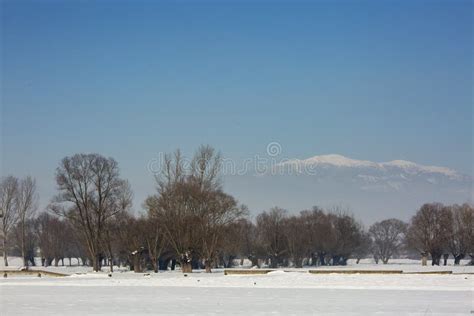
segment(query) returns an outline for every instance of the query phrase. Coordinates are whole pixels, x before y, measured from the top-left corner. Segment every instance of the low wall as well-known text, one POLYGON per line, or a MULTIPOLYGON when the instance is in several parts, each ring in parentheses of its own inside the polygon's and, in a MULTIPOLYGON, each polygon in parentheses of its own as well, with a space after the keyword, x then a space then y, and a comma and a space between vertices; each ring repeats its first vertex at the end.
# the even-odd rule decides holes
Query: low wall
MULTIPOLYGON (((404 272, 404 274, 451 274, 454 272, 452 271, 420 271, 416 272, 404 272)), ((465 274, 463 273, 458 273, 461 274, 465 274)))
MULTIPOLYGON (((338 269, 319 269, 315 270, 303 270, 299 271, 295 270, 280 270, 287 272, 295 272, 315 274, 438 274, 442 275, 449 274, 453 274, 453 271, 423 271, 405 272, 402 270, 360 270, 338 269)), ((277 269, 225 269, 224 272, 225 275, 263 275, 273 271, 281 271, 277 269)), ((467 273, 459 273, 462 274, 469 274, 467 273)))
POLYGON ((308 272, 312 274, 330 274, 334 273, 343 274, 401 274, 404 272, 401 270, 342 270, 344 269, 336 270, 325 269, 322 269, 318 270, 309 270, 308 272))
POLYGON ((266 274, 273 271, 277 271, 276 270, 272 269, 245 269, 237 270, 229 269, 225 269, 224 271, 224 275, 257 275, 266 274))
POLYGON ((34 270, 28 269, 30 270, 0 270, 0 274, 4 277, 13 276, 35 276, 40 277, 44 276, 53 277, 63 277, 68 276, 70 275, 66 274, 55 272, 40 270, 34 270))

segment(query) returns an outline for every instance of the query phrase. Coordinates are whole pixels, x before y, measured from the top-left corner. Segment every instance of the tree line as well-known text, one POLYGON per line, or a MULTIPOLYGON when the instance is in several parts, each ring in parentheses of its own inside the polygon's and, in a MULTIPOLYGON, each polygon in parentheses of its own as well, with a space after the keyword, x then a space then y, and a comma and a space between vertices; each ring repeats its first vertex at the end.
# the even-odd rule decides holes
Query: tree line
POLYGON ((143 202, 144 213, 136 217, 131 211, 133 194, 128 180, 121 179, 118 164, 114 159, 95 154, 77 154, 63 159, 56 170, 57 193, 45 211, 37 213, 38 197, 35 180, 30 177, 19 179, 13 176, 3 177, 0 182, 1 233, 4 263, 7 267, 9 253, 23 257, 23 266, 35 265, 35 257, 40 256, 42 265, 63 264, 65 259, 88 265, 98 272, 105 264, 113 271, 114 266, 126 266, 137 272, 149 269, 154 271, 172 269, 178 264, 184 273, 203 268, 209 273, 214 267, 231 267, 237 259, 250 261, 253 266, 267 265, 273 268, 283 266, 302 267, 306 265, 346 265, 349 258, 361 259, 371 256, 377 262, 388 263, 392 257, 414 253, 425 262, 429 256, 433 265, 440 265, 443 257, 445 265, 451 254, 456 265, 469 255, 474 262, 474 208, 471 204, 445 205, 438 203, 428 203, 421 206, 409 223, 393 218, 374 223, 367 229, 347 211, 337 208, 327 210, 317 207, 293 215, 281 208, 276 207, 263 212, 251 221, 247 207, 223 190, 219 173, 221 157, 211 146, 200 146, 188 165, 179 150, 165 156, 160 173, 156 175, 156 192, 143 202))

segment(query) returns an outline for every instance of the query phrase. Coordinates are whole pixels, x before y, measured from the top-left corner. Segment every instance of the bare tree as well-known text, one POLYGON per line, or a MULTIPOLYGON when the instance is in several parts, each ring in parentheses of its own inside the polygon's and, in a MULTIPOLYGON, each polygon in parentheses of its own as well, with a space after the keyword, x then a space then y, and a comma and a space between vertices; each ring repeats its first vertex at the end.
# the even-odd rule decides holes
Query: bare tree
POLYGON ((258 233, 256 225, 248 219, 240 219, 235 223, 236 237, 234 241, 237 245, 239 254, 241 258, 241 264, 243 264, 243 259, 248 258, 251 262, 252 266, 259 266, 259 259, 264 258, 265 254, 261 241, 258 237, 258 233))
POLYGON ((377 257, 381 259, 384 264, 387 264, 390 258, 395 254, 397 254, 402 245, 403 245, 408 225, 402 221, 395 219, 388 219, 376 223, 371 226, 369 230, 370 235, 373 241, 373 249, 374 253, 377 257))
POLYGON ((420 252, 424 256, 430 253, 432 260, 432 265, 439 265, 442 254, 447 247, 451 226, 451 214, 441 203, 427 203, 422 206, 412 218, 410 226, 407 235, 409 245, 420 252))
POLYGON ((474 207, 466 203, 462 205, 455 205, 448 207, 452 215, 451 230, 448 243, 451 252, 454 258, 454 264, 458 265, 463 258, 468 254, 473 254, 474 250, 474 207))
POLYGON ((64 222, 66 231, 63 235, 63 241, 62 241, 65 246, 63 257, 69 259, 69 266, 73 265, 72 264, 72 258, 76 258, 79 265, 80 259, 86 256, 84 249, 84 243, 81 239, 81 233, 77 231, 77 229, 69 220, 65 219, 64 222))
POLYGON ((308 252, 308 245, 307 238, 304 231, 302 229, 304 226, 303 218, 300 216, 292 216, 285 219, 283 225, 283 229, 286 240, 286 244, 288 248, 288 254, 296 268, 303 268, 303 260, 305 256, 308 252))
POLYGON ((104 235, 102 248, 105 252, 106 256, 105 260, 108 261, 110 273, 114 271, 114 263, 116 251, 118 247, 116 239, 118 231, 122 228, 120 218, 128 218, 130 214, 132 203, 132 192, 127 183, 121 190, 121 191, 117 196, 117 206, 118 212, 112 217, 104 224, 104 235))
POLYGON ((130 269, 136 272, 142 272, 144 268, 144 265, 146 250, 145 232, 146 228, 143 223, 143 219, 137 219, 125 211, 122 215, 114 219, 114 224, 115 230, 113 235, 115 239, 119 241, 119 245, 126 258, 126 263, 130 264, 130 269))
POLYGON ((287 211, 277 207, 273 207, 270 211, 259 214, 257 218, 257 229, 263 246, 270 261, 270 265, 272 268, 276 268, 282 259, 284 254, 288 252, 287 241, 283 229, 285 220, 287 216, 287 211))
POLYGON ((218 253, 218 264, 220 264, 225 268, 229 268, 233 267, 235 259, 240 257, 240 265, 243 265, 244 256, 241 252, 241 240, 243 236, 240 235, 242 226, 241 225, 242 221, 246 220, 245 218, 241 218, 225 227, 221 240, 218 253))
POLYGON ((21 254, 23 259, 23 263, 24 267, 28 268, 28 260, 26 252, 26 245, 27 223, 34 215, 37 209, 38 196, 36 192, 36 181, 32 178, 28 176, 24 179, 20 180, 18 190, 16 196, 16 201, 18 214, 18 218, 20 229, 20 244, 21 254))
POLYGON ((9 234, 11 230, 18 221, 18 211, 17 196, 19 184, 18 183, 18 179, 12 176, 9 176, 2 179, 0 183, 0 217, 1 215, 3 249, 4 265, 8 267, 8 246, 9 248, 8 240, 9 234))
POLYGON ((356 264, 359 264, 360 260, 366 257, 373 249, 373 243, 369 233, 364 231, 363 231, 361 235, 360 243, 354 250, 354 255, 356 259, 356 264))
POLYGON ((175 152, 174 156, 166 155, 163 164, 161 173, 156 178, 158 191, 156 195, 149 197, 144 204, 150 215, 158 220, 170 245, 174 250, 179 260, 183 272, 192 272, 192 264, 199 256, 203 255, 208 273, 217 255, 218 248, 225 226, 239 218, 242 209, 237 207, 236 201, 230 196, 222 192, 219 178, 220 162, 220 154, 215 152, 214 148, 207 146, 201 146, 196 152, 191 161, 189 170, 187 170, 179 150, 175 152))
POLYGON ((22 252, 24 253, 24 257, 28 264, 34 266, 36 265, 35 259, 37 246, 37 239, 35 233, 35 224, 36 222, 34 218, 33 218, 26 221, 24 225, 22 225, 18 222, 12 230, 10 237, 15 237, 12 243, 14 246, 14 250, 16 255, 21 256, 22 252), (24 245, 24 251, 22 251, 22 245, 24 245))
POLYGON ((99 271, 103 249, 102 241, 106 224, 113 216, 129 207, 132 195, 129 183, 119 177, 118 163, 113 158, 106 158, 97 154, 77 154, 71 157, 64 157, 56 171, 56 177, 59 193, 52 201, 51 210, 58 214, 67 218, 78 227, 83 235, 93 266, 94 271, 99 271))
POLYGON ((149 216, 141 219, 141 224, 144 229, 144 238, 149 257, 151 262, 153 266, 154 272, 158 272, 159 268, 159 259, 161 255, 167 244, 167 241, 164 235, 163 230, 158 220, 154 217, 149 216))
POLYGON ((319 207, 315 206, 312 210, 303 210, 300 214, 303 220, 304 225, 302 228, 307 238, 309 255, 311 258, 311 265, 327 265, 326 257, 333 246, 335 239, 335 231, 332 225, 331 218, 319 207))
POLYGON ((346 265, 348 260, 354 251, 361 244, 362 230, 362 226, 355 220, 353 216, 339 210, 333 210, 338 213, 329 213, 328 215, 330 219, 332 228, 334 232, 332 235, 334 238, 331 243, 330 252, 332 255, 332 265, 346 265))
POLYGON ((221 165, 221 155, 218 151, 217 153, 214 148, 208 145, 201 145, 195 153, 191 162, 190 178, 197 183, 199 187, 203 190, 212 192, 221 189, 221 180, 219 176, 221 165))
POLYGON ((197 190, 195 186, 188 182, 183 159, 178 149, 173 156, 165 155, 162 168, 160 174, 156 176, 158 194, 148 197, 145 202, 145 206, 149 214, 154 217, 161 223, 165 237, 174 251, 179 260, 183 272, 191 272, 192 268, 191 264, 192 260, 192 256, 197 246, 198 234, 196 226, 198 219, 194 201, 197 190))
POLYGON ((59 260, 64 258, 67 245, 66 238, 68 234, 68 227, 65 222, 56 216, 51 215, 47 213, 41 213, 36 220, 36 234, 42 259, 42 265, 47 266, 52 265, 53 260, 56 267, 58 266, 59 260))
POLYGON ((206 272, 211 272, 211 268, 217 258, 218 250, 222 246, 225 232, 229 225, 230 225, 246 214, 246 207, 239 207, 236 200, 231 196, 219 190, 204 193, 202 196, 202 204, 201 213, 199 217, 200 231, 199 235, 201 236, 202 246, 200 247, 204 260, 206 272))

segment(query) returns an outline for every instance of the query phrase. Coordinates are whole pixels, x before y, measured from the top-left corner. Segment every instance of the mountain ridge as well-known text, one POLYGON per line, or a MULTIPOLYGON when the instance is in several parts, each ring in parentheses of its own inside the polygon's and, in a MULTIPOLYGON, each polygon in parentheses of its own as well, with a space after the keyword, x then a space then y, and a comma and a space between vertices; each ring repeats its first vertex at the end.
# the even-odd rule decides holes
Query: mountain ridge
POLYGON ((472 177, 446 167, 424 165, 404 160, 394 160, 386 162, 377 162, 353 159, 340 155, 333 154, 310 157, 306 159, 281 160, 263 173, 249 173, 244 176, 228 176, 226 186, 230 191, 242 192, 238 199, 245 200, 251 209, 266 210, 276 205, 295 212, 317 205, 323 207, 342 205, 352 210, 358 215, 371 221, 380 220, 389 216, 409 220, 415 210, 424 203, 433 201, 450 204, 457 203, 472 203, 474 196, 472 177))
POLYGON ((293 166, 299 168, 299 170, 309 167, 320 167, 331 166, 341 168, 368 168, 380 171, 393 171, 394 168, 409 174, 438 174, 454 180, 462 180, 470 177, 455 170, 447 167, 427 165, 419 164, 411 161, 403 160, 394 160, 386 162, 375 162, 367 160, 360 160, 354 159, 338 154, 328 154, 326 155, 319 155, 304 159, 294 159, 282 162, 275 165, 277 169, 293 166))

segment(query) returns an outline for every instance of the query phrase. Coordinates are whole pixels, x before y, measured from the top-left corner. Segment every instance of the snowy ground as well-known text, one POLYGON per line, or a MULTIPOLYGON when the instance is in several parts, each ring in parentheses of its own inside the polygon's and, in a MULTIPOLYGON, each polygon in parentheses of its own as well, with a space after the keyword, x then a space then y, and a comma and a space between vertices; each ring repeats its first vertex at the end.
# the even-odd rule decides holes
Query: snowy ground
MULTIPOLYGON (((232 314, 282 314, 303 315, 320 314, 353 315, 367 314, 398 315, 402 314, 413 315, 468 315, 474 312, 474 273, 474 267, 421 267, 418 262, 402 261, 387 265, 376 266, 369 261, 343 268, 367 269, 371 268, 413 271, 428 271, 448 269, 461 274, 437 275, 404 274, 400 275, 380 274, 373 275, 353 274, 329 274, 313 275, 301 270, 294 272, 275 271, 265 275, 230 275, 225 277, 221 270, 211 274, 195 273, 185 276, 177 271, 146 275, 131 272, 115 273, 110 277, 105 273, 74 274, 65 278, 10 277, 0 279, 0 297, 1 315, 6 315, 123 314, 209 314, 213 315, 232 314)), ((82 272, 87 268, 77 267, 57 267, 49 270, 71 273, 82 272)))

